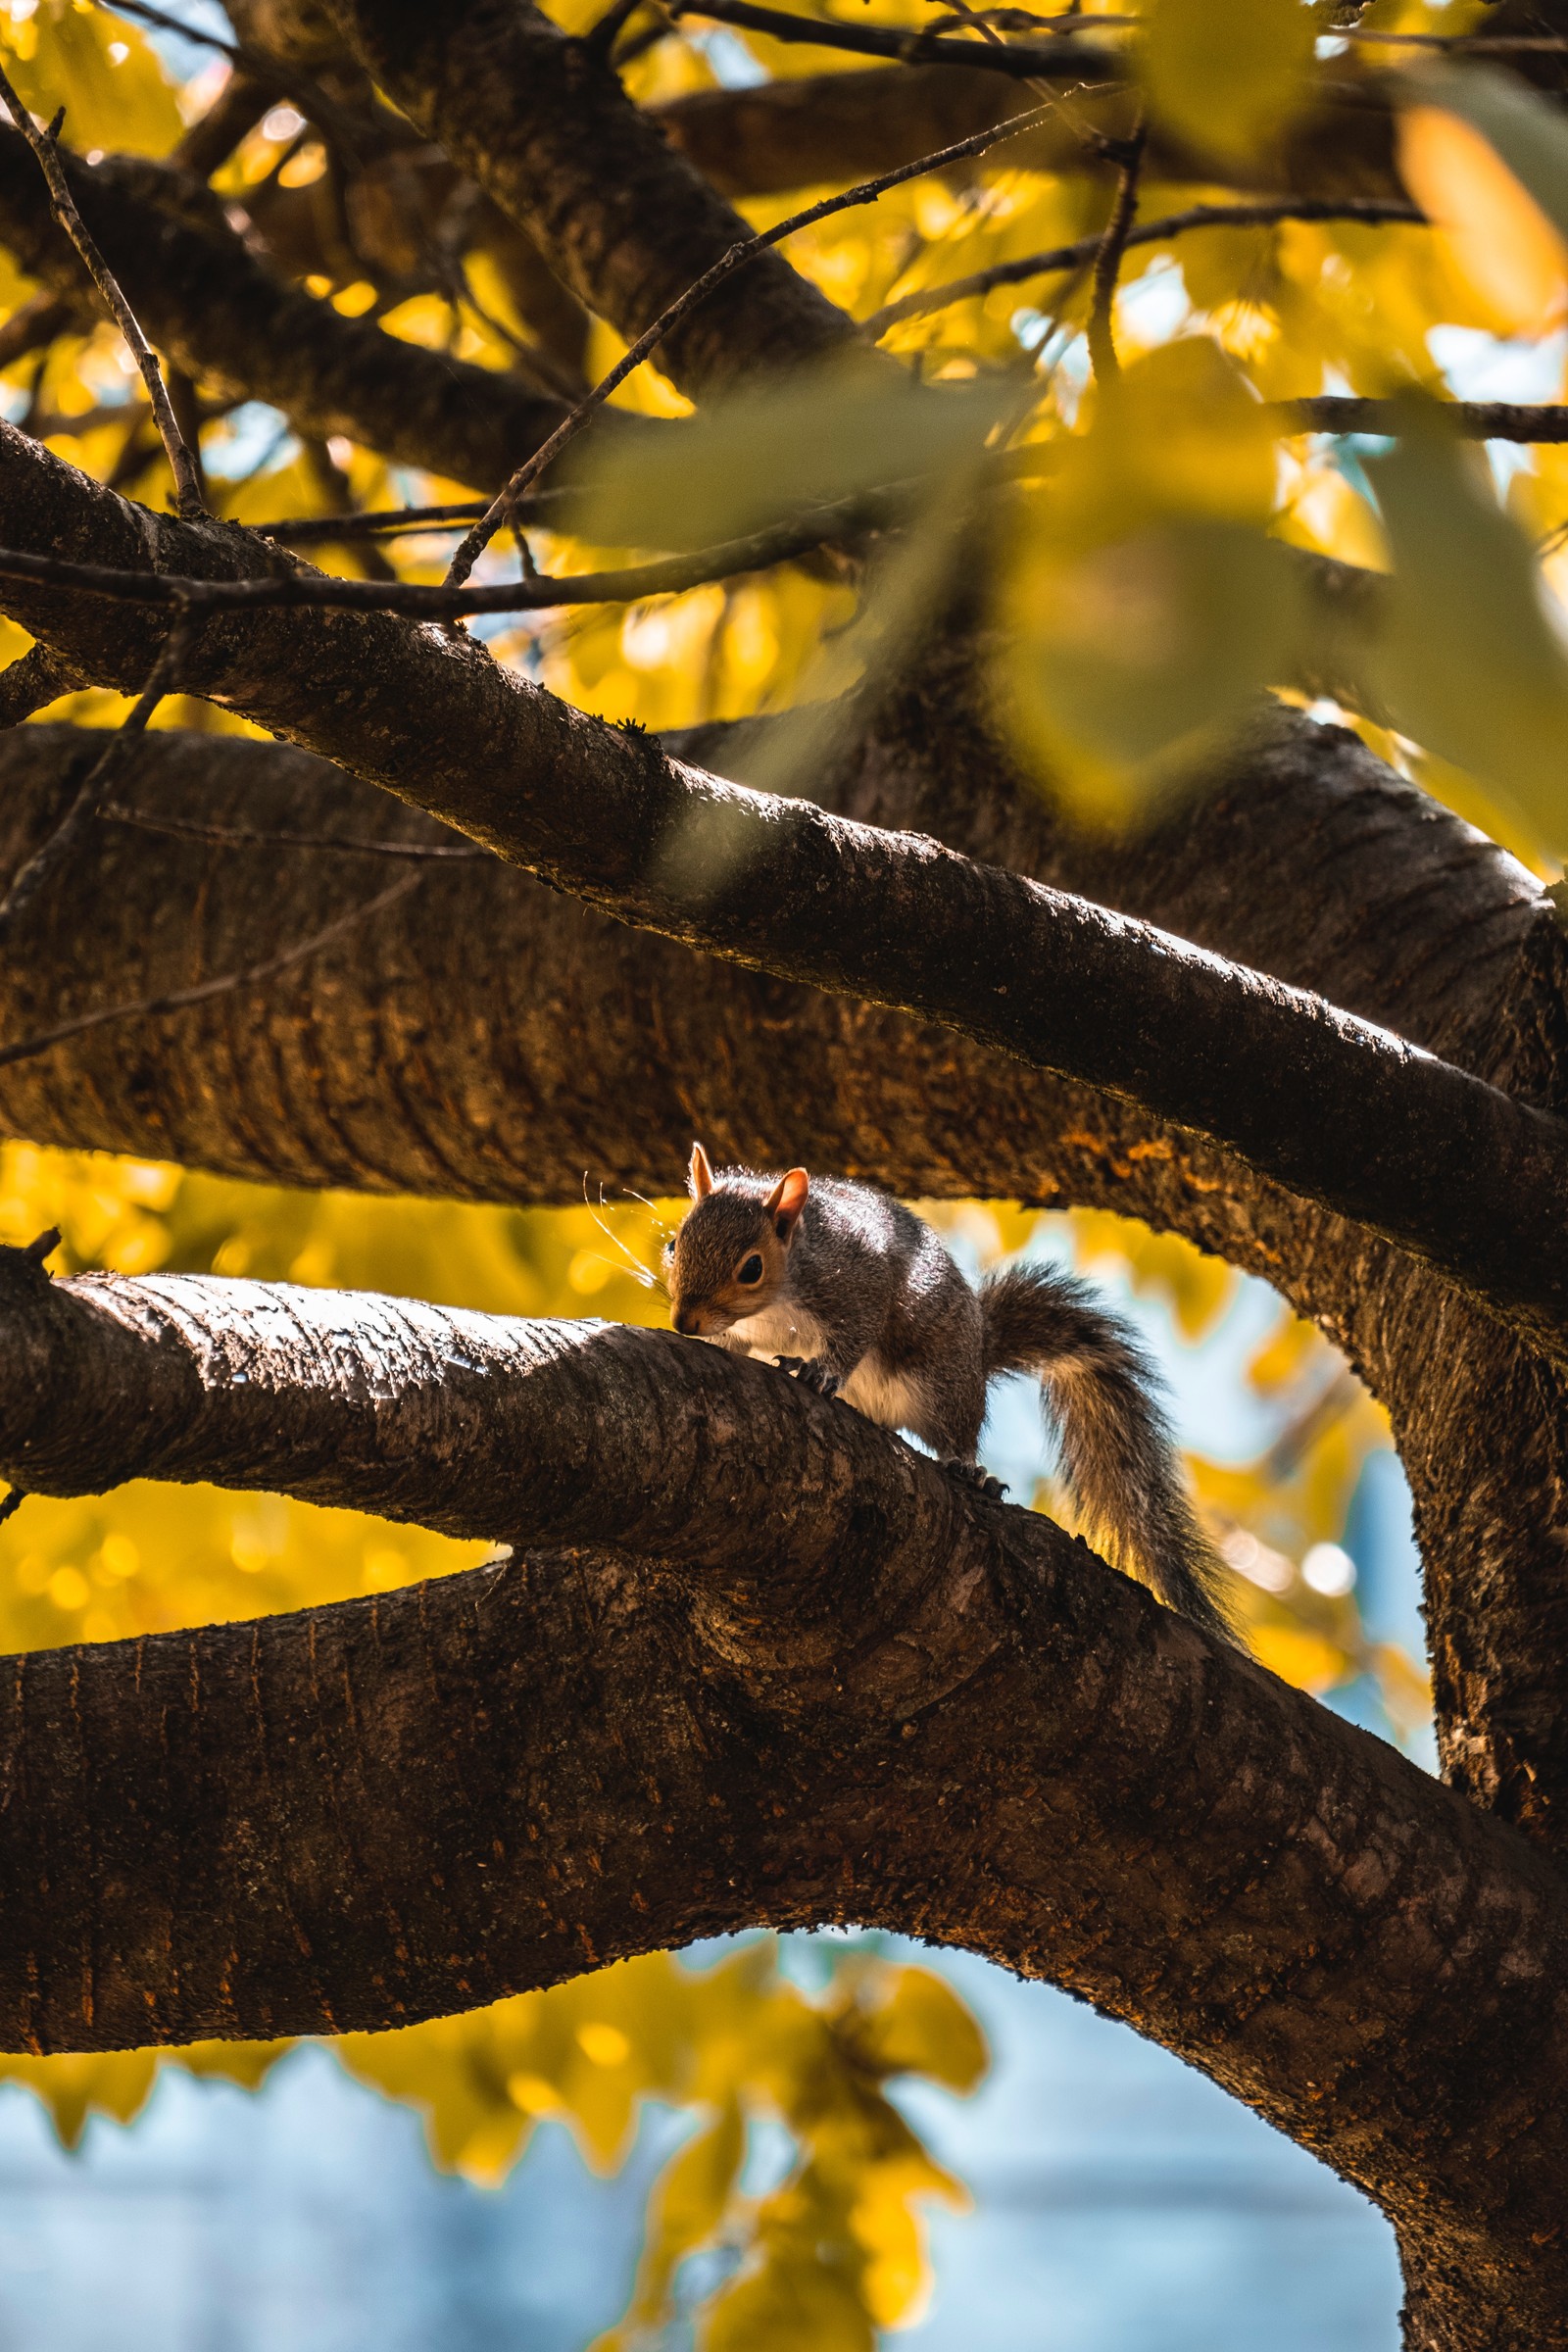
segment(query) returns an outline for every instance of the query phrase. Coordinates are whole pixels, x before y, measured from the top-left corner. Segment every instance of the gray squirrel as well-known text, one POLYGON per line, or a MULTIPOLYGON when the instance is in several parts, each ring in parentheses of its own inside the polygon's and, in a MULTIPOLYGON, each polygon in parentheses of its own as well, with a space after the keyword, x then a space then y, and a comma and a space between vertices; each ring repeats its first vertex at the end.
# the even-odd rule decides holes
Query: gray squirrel
POLYGON ((826 1396, 838 1396, 876 1423, 908 1431, 934 1449, 948 1471, 997 1496, 1005 1492, 976 1459, 989 1383, 1012 1369, 1035 1373, 1059 1434, 1063 1478, 1095 1540, 1115 1566, 1142 1572, 1165 1603, 1223 1640, 1237 1640, 1221 1598, 1224 1572, 1188 1499, 1152 1365, 1128 1330, 1074 1277, 1048 1267, 1015 1265, 988 1277, 976 1293, 932 1228, 892 1197, 848 1181, 812 1179, 799 1166, 778 1177, 736 1167, 715 1173, 701 1143, 694 1145, 688 1173, 692 1204, 664 1255, 675 1331, 765 1357, 826 1396))

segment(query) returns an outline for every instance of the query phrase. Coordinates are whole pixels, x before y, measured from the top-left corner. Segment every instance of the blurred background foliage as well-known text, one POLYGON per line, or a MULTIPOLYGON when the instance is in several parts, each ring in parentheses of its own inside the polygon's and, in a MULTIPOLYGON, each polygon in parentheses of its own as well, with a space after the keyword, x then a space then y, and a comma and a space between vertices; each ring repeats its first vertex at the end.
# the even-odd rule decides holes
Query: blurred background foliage
MULTIPOLYGON (((1214 161, 1215 178, 1142 176, 1140 221, 1236 195, 1218 168, 1264 155, 1330 81, 1393 90, 1402 173, 1436 226, 1305 221, 1191 231, 1128 251, 1113 316, 1120 383, 1097 388, 1085 356, 1090 273, 1078 266, 877 325, 878 341, 928 385, 967 386, 948 446, 899 391, 867 396, 864 375, 783 391, 743 419, 693 422, 713 537, 755 516, 759 470, 722 448, 795 449, 764 477, 803 498, 921 470, 931 495, 870 564, 840 549, 646 604, 538 612, 485 627, 495 654, 592 711, 657 728, 791 708, 895 653, 920 616, 898 580, 931 577, 930 515, 1005 444, 1018 478, 987 492, 983 531, 1004 630, 996 702, 1044 788, 1091 822, 1138 821, 1267 687, 1290 698, 1303 624, 1291 547, 1391 573, 1389 616, 1341 705, 1314 705, 1551 878, 1568 838, 1560 751, 1568 688, 1558 596, 1568 581, 1568 448, 1460 449, 1443 430, 1443 403, 1460 393, 1560 400, 1568 346, 1568 136, 1559 114, 1494 66, 1445 67, 1363 36, 1459 34, 1485 23, 1480 0, 1379 0, 1359 13, 1280 0, 1153 0, 1137 20, 1106 0, 1100 44, 1124 51, 1152 121, 1214 161), (1331 391, 1408 400, 1404 437, 1284 436, 1259 406, 1331 391), (812 474, 813 436, 838 470, 812 474)), ((564 2120, 595 2166, 617 2164, 644 2099, 689 2107, 695 2127, 656 2187, 633 2303, 605 2351, 658 2334, 699 2275, 704 2344, 858 2346, 919 2310, 926 2283, 918 2201, 963 2193, 929 2158, 886 2090, 901 2074, 966 2089, 985 2064, 975 2024, 936 1976, 850 1955, 810 1993, 784 1979, 765 1940, 705 1972, 658 1955, 470 2016, 332 2045, 353 2074, 424 2112, 434 2161, 482 2181, 503 2177, 542 2116, 564 2120)), ((180 1269, 381 1289, 498 1311, 660 1320, 654 1270, 671 1203, 526 1211, 265 1191, 192 1172, 9 1144, 0 1154, 0 1241, 62 1228, 58 1268, 180 1269)), ((81 1502, 33 1501, 0 1532, 0 1642, 11 1649, 109 1639, 368 1593, 473 1563, 478 1547, 276 1498, 135 1486, 81 1502)), ((353 174, 289 102, 274 104, 213 176, 272 264, 348 317, 568 392, 597 378, 622 348, 604 323, 530 305, 494 241, 431 243, 451 220, 414 175, 353 174)), ((1415 1739, 1429 1711, 1420 1662, 1364 1632, 1343 1539, 1352 1493, 1387 1424, 1323 1340, 1282 1310, 1245 1375, 1273 1435, 1251 1461, 1192 1460, 1258 1655, 1319 1694, 1370 1677, 1396 1731, 1415 1739)), ((1051 167, 1025 136, 794 236, 790 260, 861 319, 942 283, 1102 231, 1110 197, 1103 174, 1051 167)), ((169 156, 222 90, 227 63, 85 0, 0 0, 0 50, 26 102, 79 151, 169 156)), ((194 385, 214 508, 245 522, 423 505, 472 494, 342 439, 310 444, 278 413, 194 385)), ((158 508, 171 488, 134 370, 109 328, 60 332, 0 371, 4 411, 74 464, 158 508)), ((1158 1305, 1184 1345, 1204 1345, 1236 1306, 1240 1278, 1180 1241, 1106 1216, 948 1204, 933 1212, 971 1262, 1047 1248, 1158 1305)), ((173 2055, 0 2060, 0 2075, 31 2086, 73 2145, 92 2111, 130 2121, 165 2064, 257 2083, 281 2048, 217 2044, 173 2055)), ((861 69, 853 57, 683 20, 625 67, 632 97, 653 106, 721 83, 861 69)), ((598 482, 597 539, 532 532, 539 565, 567 573, 618 560, 685 505, 689 450, 632 520, 612 473, 598 482)), ((450 532, 311 550, 327 567, 439 579, 450 532)), ((650 365, 616 393, 617 406, 682 418, 690 404, 650 365)), ((933 21, 925 0, 842 0, 845 19, 909 28, 933 21)), ((93 690, 39 714, 109 725, 126 706, 93 690)), ((173 699, 156 724, 242 728, 215 707, 173 699)), ((0 312, 15 313, 36 291, 0 253, 0 312)), ((807 201, 806 190, 742 203, 760 228, 807 201)), ((563 25, 585 29, 601 0, 553 0, 563 25)), ((480 576, 504 577, 513 548, 498 541, 480 576)), ((0 623, 0 660, 27 642, 0 623)))

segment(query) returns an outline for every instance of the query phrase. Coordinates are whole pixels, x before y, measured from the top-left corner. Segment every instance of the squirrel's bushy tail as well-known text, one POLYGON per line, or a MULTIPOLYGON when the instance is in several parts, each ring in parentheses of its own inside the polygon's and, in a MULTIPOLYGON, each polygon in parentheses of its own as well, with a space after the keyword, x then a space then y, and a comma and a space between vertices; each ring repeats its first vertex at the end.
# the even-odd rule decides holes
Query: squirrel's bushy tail
POLYGON ((1158 1376, 1131 1333, 1073 1277, 1055 1269, 1019 1265, 987 1278, 981 1289, 987 1375, 1021 1369, 1039 1377, 1061 1441, 1061 1473, 1093 1540, 1117 1567, 1140 1571, 1166 1604, 1226 1641, 1238 1640, 1222 1600, 1224 1570, 1193 1512, 1160 1400, 1158 1376))

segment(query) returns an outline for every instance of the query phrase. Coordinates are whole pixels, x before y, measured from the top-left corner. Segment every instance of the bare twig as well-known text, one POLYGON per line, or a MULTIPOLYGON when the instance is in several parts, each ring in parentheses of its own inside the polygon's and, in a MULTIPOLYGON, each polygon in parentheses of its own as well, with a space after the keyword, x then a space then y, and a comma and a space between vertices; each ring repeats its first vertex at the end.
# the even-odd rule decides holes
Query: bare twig
POLYGON ((534 454, 518 468, 455 552, 447 576, 448 587, 461 587, 500 523, 515 509, 516 502, 582 428, 594 413, 690 313, 738 269, 797 231, 834 214, 875 201, 884 193, 908 180, 979 153, 1036 124, 1049 110, 1042 108, 1025 113, 794 214, 768 230, 736 242, 655 319, 619 362, 585 396, 534 454))
MULTIPOLYGON (((1370 224, 1427 225, 1427 217, 1412 203, 1380 199, 1317 199, 1284 197, 1256 202, 1196 206, 1129 228, 1123 248, 1162 242, 1189 231, 1212 227, 1267 226, 1286 220, 1364 222, 1370 224)), ((1103 232, 1072 243, 1007 262, 912 293, 884 306, 862 322, 862 333, 876 341, 896 324, 1034 277, 1076 269, 1095 260, 1103 246, 1103 232)))
POLYGON ((490 859, 494 853, 474 843, 423 844, 372 838, 236 828, 169 816, 109 803, 98 811, 102 819, 160 834, 189 839, 221 848, 296 848, 357 856, 375 856, 411 861, 473 861, 490 859))
POLYGON ((611 0, 611 4, 582 38, 585 47, 603 57, 609 57, 618 36, 645 0, 611 0))
MULTIPOLYGON (((634 602, 770 567, 855 530, 882 526, 906 513, 919 485, 903 482, 858 494, 720 546, 607 572, 534 577, 487 586, 453 587, 348 579, 312 571, 228 580, 129 570, 0 548, 0 577, 33 580, 133 603, 186 603, 192 610, 340 609, 438 619, 586 605, 634 602)), ((1050 451, 1035 448, 997 454, 996 470, 1008 479, 1050 464, 1050 451)))
POLYGON ((305 940, 268 960, 184 989, 93 1011, 0 1049, 0 1067, 35 1056, 60 1043, 103 1025, 135 1017, 154 1017, 194 1006, 222 995, 266 981, 302 962, 347 931, 409 894, 424 878, 422 871, 404 876, 377 896, 349 910, 305 940))
POLYGON ((174 682, 188 647, 194 622, 183 601, 175 609, 175 620, 154 663, 141 696, 89 767, 63 818, 50 836, 22 866, 0 900, 0 947, 4 947, 22 913, 52 874, 61 866, 97 812, 112 778, 123 764, 130 746, 143 734, 155 710, 174 682))
MULTIPOLYGON (((0 575, 131 603, 186 605, 192 610, 336 609, 433 619, 635 602, 767 568, 858 530, 887 528, 906 514, 930 477, 924 477, 872 488, 716 547, 608 571, 539 576, 480 587, 355 580, 310 571, 228 580, 132 570, 0 548, 0 575)), ((1568 445, 1568 404, 1499 404, 1434 402, 1436 416, 1463 438, 1530 445, 1568 445)), ((1264 406, 1261 412, 1281 435, 1323 432, 1398 436, 1405 426, 1403 411, 1393 401, 1327 396, 1264 406)), ((985 454, 980 479, 1010 480, 1052 472, 1059 443, 1036 442, 985 454)))
POLYGON ((1116 286, 1136 206, 1145 136, 1141 114, 1120 171, 1115 201, 1095 260, 1091 304, 1087 326, 1087 343, 1096 380, 1102 390, 1118 379, 1120 368, 1115 349, 1112 318, 1116 286))
POLYGON ((145 383, 159 430, 173 474, 178 512, 187 518, 206 515, 198 471, 180 431, 159 365, 123 293, 81 220, 69 187, 57 148, 55 128, 41 132, 1 68, 0 92, 13 122, 37 158, 47 185, 55 218, 74 246, 133 356, 145 383))
MULTIPOLYGON (((1093 63, 1121 68, 1123 59, 1105 50, 1084 58, 1077 43, 1056 39, 1050 45, 1011 43, 996 46, 924 28, 908 32, 794 14, 748 0, 696 0, 674 12, 771 35, 783 41, 827 47, 907 64, 945 64, 993 70, 1025 80, 1041 75, 1052 78, 1093 63)), ((1102 20, 1088 17, 1085 29, 1096 30, 1102 20)))
MULTIPOLYGON (((392 536, 468 522, 484 513, 487 501, 475 500, 388 511, 367 511, 336 516, 287 517, 252 525, 258 534, 296 545, 336 541, 341 538, 392 536)), ((567 492, 537 493, 528 503, 530 511, 545 500, 565 501, 567 492)))

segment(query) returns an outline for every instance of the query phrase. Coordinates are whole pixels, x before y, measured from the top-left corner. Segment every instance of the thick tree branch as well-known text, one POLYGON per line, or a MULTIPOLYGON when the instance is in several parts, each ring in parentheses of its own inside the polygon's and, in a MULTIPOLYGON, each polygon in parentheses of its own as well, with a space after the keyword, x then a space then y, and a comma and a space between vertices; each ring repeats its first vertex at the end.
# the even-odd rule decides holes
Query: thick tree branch
MULTIPOLYGON (((920 842, 846 824, 805 802, 776 803, 666 759, 650 742, 590 721, 467 645, 383 615, 253 613, 199 622, 188 673, 195 686, 271 730, 325 754, 618 918, 783 976, 921 1014, 1031 1065, 1078 1077, 1234 1151, 1262 1174, 1406 1248, 1544 1345, 1568 1345, 1568 1134, 1552 1119, 1337 1009, 1101 909, 920 842)), ((117 565, 218 574, 243 565, 246 549, 225 537, 135 512, 9 428, 0 437, 0 536, 77 551, 85 540, 117 565)), ((19 584, 7 601, 30 631, 109 683, 146 675, 146 627, 135 612, 19 584)))
MULTIPOLYGON (((1026 91, 983 64, 967 44, 974 63, 915 67, 901 65, 782 79, 752 88, 698 91, 649 110, 667 137, 724 193, 733 197, 791 193, 795 188, 855 178, 890 167, 1026 108, 1026 91)), ((1150 140, 1150 170, 1161 178, 1277 193, 1408 200, 1395 165, 1392 115, 1376 100, 1355 106, 1315 109, 1294 120, 1281 139, 1251 161, 1223 161, 1183 147, 1156 125, 1150 140)), ((1048 122, 1019 147, 1016 162, 1044 172, 1082 169, 1092 161, 1067 124, 1048 122)), ((1107 138, 1125 136, 1133 116, 1129 95, 1120 91, 1075 95, 1073 117, 1107 138)), ((834 35, 866 29, 834 21, 834 35)))
MULTIPOLYGON (((112 158, 93 168, 69 155, 62 159, 76 204, 155 342, 190 376, 232 397, 268 400, 313 436, 346 434, 388 456, 491 490, 561 421, 562 406, 529 391, 518 379, 400 340, 366 318, 351 319, 274 275, 249 253, 215 200, 160 167, 132 158, 112 158)), ((84 300, 88 283, 74 251, 53 222, 35 167, 19 135, 0 127, 0 237, 25 270, 58 293, 84 300)), ((614 430, 638 430, 639 420, 615 417, 614 430)))
POLYGON ((1557 2212, 1568 2108, 1547 2089, 1568 2077, 1568 1897, 1524 1844, 1365 1735, 1195 1633, 1037 1516, 973 1498, 895 1439, 769 1371, 663 1334, 486 1319, 400 1301, 175 1278, 50 1283, 30 1256, 0 1258, 0 1467, 38 1492, 75 1492, 129 1473, 265 1487, 547 1549, 467 1576, 304 1616, 14 1660, 0 1718, 5 1805, 0 2039, 56 2049, 384 2025, 464 2006, 720 1928, 856 1919, 959 1943, 1068 1985, 1194 2061, 1379 2198, 1414 2263, 1483 2267, 1495 2305, 1548 2315, 1563 2257, 1540 2254, 1557 2212))
MULTIPOLYGON (((632 106, 610 65, 587 44, 564 37, 529 0, 452 0, 435 12, 419 0, 331 0, 330 17, 378 85, 537 242, 556 274, 630 343, 749 231, 748 226, 632 106)), ((762 255, 687 318, 664 345, 665 364, 674 380, 693 394, 706 393, 840 349, 854 336, 853 324, 776 255, 762 255)))

